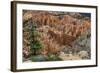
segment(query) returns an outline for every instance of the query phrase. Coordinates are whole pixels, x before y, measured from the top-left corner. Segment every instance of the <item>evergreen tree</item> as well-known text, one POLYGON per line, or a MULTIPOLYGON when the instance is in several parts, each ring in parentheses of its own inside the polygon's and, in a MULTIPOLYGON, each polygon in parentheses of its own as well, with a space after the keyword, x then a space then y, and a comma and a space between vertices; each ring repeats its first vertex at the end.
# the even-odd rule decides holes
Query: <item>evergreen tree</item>
POLYGON ((37 55, 37 51, 39 51, 42 47, 42 45, 38 39, 39 38, 39 34, 37 30, 36 31, 37 25, 36 24, 31 22, 30 37, 30 44, 31 50, 33 55, 37 55))

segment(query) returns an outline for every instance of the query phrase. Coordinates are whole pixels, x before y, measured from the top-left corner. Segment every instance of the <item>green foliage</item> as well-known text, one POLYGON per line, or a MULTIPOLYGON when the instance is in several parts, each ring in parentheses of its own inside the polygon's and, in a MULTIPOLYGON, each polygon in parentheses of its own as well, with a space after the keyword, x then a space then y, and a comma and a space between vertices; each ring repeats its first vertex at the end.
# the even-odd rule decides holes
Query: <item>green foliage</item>
POLYGON ((48 61, 61 61, 62 59, 55 55, 48 55, 47 60, 48 61))
POLYGON ((46 58, 42 55, 38 55, 37 56, 33 56, 29 59, 32 61, 35 62, 39 61, 37 62, 46 61, 46 58))
POLYGON ((39 38, 39 34, 37 30, 36 29, 37 26, 34 22, 32 25, 31 23, 30 36, 30 46, 33 54, 36 55, 38 50, 42 49, 43 46, 42 45, 38 39, 39 38))
POLYGON ((42 48, 42 44, 38 41, 36 40, 35 42, 31 43, 31 49, 34 50, 38 50, 42 48))
POLYGON ((35 56, 31 56, 30 59, 31 61, 36 62, 49 61, 62 61, 62 59, 57 56, 53 55, 49 55, 46 57, 42 55, 33 55, 35 56))

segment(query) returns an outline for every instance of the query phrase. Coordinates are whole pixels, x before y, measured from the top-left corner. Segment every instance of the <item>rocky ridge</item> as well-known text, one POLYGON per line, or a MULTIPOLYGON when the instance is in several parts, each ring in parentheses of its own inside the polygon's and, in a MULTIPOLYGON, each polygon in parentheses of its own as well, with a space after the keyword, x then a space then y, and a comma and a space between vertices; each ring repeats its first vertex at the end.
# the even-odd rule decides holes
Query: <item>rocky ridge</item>
MULTIPOLYGON (((90 41, 90 35, 89 38, 88 37, 87 39, 87 35, 88 34, 86 34, 88 30, 91 30, 91 23, 89 17, 86 17, 89 19, 84 19, 86 18, 81 15, 82 14, 76 13, 75 14, 73 13, 68 14, 70 13, 53 12, 55 13, 52 12, 42 11, 26 11, 23 15, 23 30, 24 32, 23 37, 24 35, 23 44, 24 44, 23 51, 24 55, 27 56, 30 54, 30 48, 29 43, 30 45, 29 38, 29 32, 25 31, 24 30, 26 30, 26 26, 27 27, 31 26, 30 21, 37 24, 37 30, 39 34, 40 32, 40 36, 39 41, 41 41, 41 42, 44 46, 42 50, 39 53, 43 55, 54 54, 55 54, 59 55, 60 53, 60 52, 64 51, 64 53, 69 54, 67 53, 72 52, 76 53, 78 51, 79 53, 81 48, 81 50, 85 50, 83 49, 84 45, 83 47, 79 45, 80 41, 81 41, 80 39, 84 34, 84 38, 82 38, 82 40, 86 39, 85 40, 89 39, 90 41), (66 49, 66 53, 65 51, 66 49)), ((85 42, 84 44, 86 45, 85 42)), ((90 46, 89 44, 88 46, 90 46)), ((87 48, 86 46, 85 48, 87 48)), ((87 51, 86 49, 85 51, 87 51)), ((90 54, 89 52, 88 54, 90 54)), ((77 59, 79 59, 78 57, 77 59)))

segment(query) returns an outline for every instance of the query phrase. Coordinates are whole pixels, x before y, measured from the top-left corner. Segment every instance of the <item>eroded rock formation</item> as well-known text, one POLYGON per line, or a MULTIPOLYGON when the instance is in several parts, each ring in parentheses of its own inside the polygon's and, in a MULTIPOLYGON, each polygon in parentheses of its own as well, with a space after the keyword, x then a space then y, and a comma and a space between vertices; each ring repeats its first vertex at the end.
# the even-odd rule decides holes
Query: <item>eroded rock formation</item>
MULTIPOLYGON (((24 26, 23 31, 24 29, 24 28, 28 26, 30 24, 29 21, 31 21, 37 24, 37 29, 40 34, 41 35, 39 39, 42 43, 44 46, 42 50, 41 49, 41 54, 46 55, 50 53, 51 54, 56 54, 60 52, 63 48, 64 46, 73 47, 73 42, 80 36, 84 34, 85 34, 85 32, 89 29, 91 29, 91 22, 88 20, 84 20, 79 13, 76 14, 78 15, 73 16, 75 15, 67 14, 68 13, 61 14, 60 12, 60 14, 56 12, 55 13, 51 12, 41 11, 27 11, 29 12, 25 12, 23 16, 23 25, 25 25, 27 26, 24 26), (79 20, 78 16, 80 16, 81 17, 79 20)), ((29 52, 30 47, 29 46, 29 42, 28 37, 29 39, 29 33, 27 32, 25 32, 23 33, 24 37, 23 41, 24 43, 24 47, 23 47, 24 49, 25 50, 29 52)), ((24 51, 22 52, 26 53, 24 51)))

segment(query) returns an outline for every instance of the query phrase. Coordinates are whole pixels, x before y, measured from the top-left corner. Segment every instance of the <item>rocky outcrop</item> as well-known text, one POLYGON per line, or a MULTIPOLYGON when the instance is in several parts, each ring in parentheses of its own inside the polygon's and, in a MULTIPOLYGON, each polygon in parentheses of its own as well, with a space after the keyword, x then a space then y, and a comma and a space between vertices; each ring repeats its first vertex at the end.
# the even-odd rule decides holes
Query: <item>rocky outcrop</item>
MULTIPOLYGON (((37 30, 40 35, 40 38, 39 39, 44 46, 42 50, 41 49, 41 54, 45 55, 52 54, 57 54, 61 51, 63 50, 63 46, 72 48, 74 44, 73 43, 74 41, 82 35, 86 33, 85 32, 89 29, 91 29, 91 22, 89 20, 85 20, 83 19, 81 14, 77 13, 71 13, 73 14, 65 13, 50 12, 42 11, 28 11, 30 12, 25 12, 23 16, 23 23, 24 21, 23 25, 25 25, 23 29, 23 30, 30 24, 29 20, 30 21, 37 24, 37 30), (78 17, 79 15, 80 19, 78 17)), ((23 35, 24 35, 23 44, 24 42, 24 46, 25 48, 27 47, 28 49, 29 45, 29 40, 26 38, 30 36, 28 35, 26 35, 25 36, 26 32, 26 30, 23 35)))

